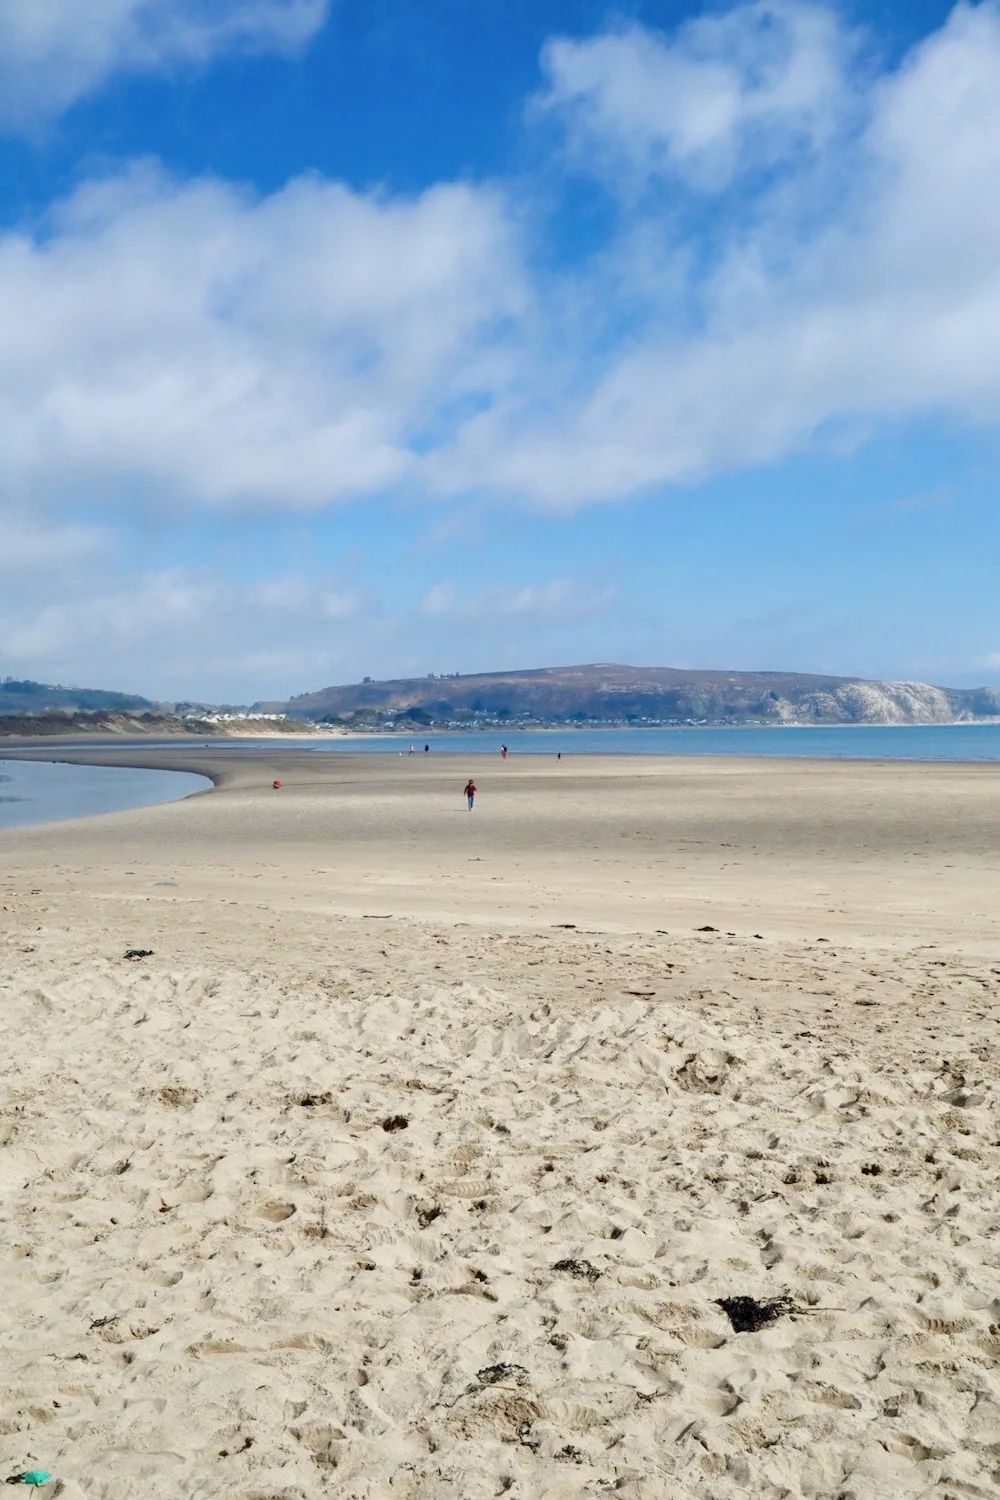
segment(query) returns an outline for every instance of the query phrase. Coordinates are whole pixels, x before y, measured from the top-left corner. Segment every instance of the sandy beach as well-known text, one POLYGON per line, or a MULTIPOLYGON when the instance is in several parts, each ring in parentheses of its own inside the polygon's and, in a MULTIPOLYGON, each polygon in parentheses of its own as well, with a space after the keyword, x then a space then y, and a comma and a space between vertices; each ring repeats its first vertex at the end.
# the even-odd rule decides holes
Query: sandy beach
POLYGON ((1000 767, 643 757, 489 759, 185 746, 37 752, 38 756, 199 771, 216 790, 169 806, 0 834, 0 947, 6 1060, 0 1109, 2 1228, 0 1474, 46 1468, 62 1496, 98 1500, 276 1500, 624 1495, 642 1500, 887 1500, 1000 1494, 1000 1137, 995 1053, 1000 1004, 1000 767), (719 1299, 789 1299, 760 1332, 736 1332, 719 1299), (460 792, 471 769, 480 791, 471 815, 460 792))

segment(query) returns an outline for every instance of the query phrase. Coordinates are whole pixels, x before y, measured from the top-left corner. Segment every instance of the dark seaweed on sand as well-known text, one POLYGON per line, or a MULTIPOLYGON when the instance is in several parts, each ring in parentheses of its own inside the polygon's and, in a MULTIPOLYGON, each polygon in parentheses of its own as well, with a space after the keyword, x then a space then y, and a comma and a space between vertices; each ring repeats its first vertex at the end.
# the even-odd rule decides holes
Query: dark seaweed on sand
POLYGON ((523 1386, 527 1382, 528 1374, 526 1368, 518 1364, 503 1362, 483 1369, 477 1372, 476 1379, 482 1387, 504 1383, 512 1383, 523 1386))
POLYGON ((749 1296, 738 1296, 730 1298, 715 1299, 716 1303, 726 1313, 735 1332, 756 1332, 774 1322, 780 1317, 796 1311, 795 1303, 786 1295, 770 1301, 761 1302, 749 1296))
POLYGON ((554 1263, 552 1270, 559 1272, 565 1272, 581 1279, 586 1279, 592 1282, 596 1281, 601 1274, 599 1270, 586 1260, 580 1260, 572 1258, 567 1258, 554 1263))

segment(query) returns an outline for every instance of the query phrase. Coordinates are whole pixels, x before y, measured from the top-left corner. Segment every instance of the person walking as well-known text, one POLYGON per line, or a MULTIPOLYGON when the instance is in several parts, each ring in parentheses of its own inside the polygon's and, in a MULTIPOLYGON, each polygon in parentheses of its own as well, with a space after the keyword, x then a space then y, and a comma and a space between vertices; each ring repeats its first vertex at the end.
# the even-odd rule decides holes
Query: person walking
POLYGON ((474 781, 470 778, 466 784, 464 790, 464 794, 467 799, 468 809, 473 811, 476 788, 474 781))

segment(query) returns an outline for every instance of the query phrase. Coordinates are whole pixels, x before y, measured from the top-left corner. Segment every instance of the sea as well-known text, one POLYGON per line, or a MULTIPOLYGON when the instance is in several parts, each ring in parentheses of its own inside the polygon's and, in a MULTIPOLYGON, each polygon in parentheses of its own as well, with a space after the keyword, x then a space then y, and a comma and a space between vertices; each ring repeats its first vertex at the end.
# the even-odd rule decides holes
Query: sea
MULTIPOLYGON (((561 754, 761 756, 846 759, 949 761, 1000 761, 1000 727, 1000 723, 929 726, 740 727, 512 729, 430 733, 423 735, 379 734, 298 742, 315 753, 368 751, 408 755, 411 744, 415 754, 431 753, 498 754, 505 744, 510 755, 552 755, 561 754)), ((283 743, 279 738, 266 741, 273 748, 283 743)))
MULTIPOLYGON (((497 756, 506 744, 509 756, 641 755, 782 757, 892 761, 1000 762, 1000 723, 932 726, 741 727, 508 729, 427 733, 423 736, 391 733, 299 740, 282 737, 210 741, 213 754, 232 749, 295 749, 317 754, 373 753, 409 756, 448 753, 470 756, 497 756)), ((0 758, 0 830, 141 807, 180 799, 212 785, 207 778, 187 773, 32 762, 0 758)), ((177 740, 157 744, 145 738, 141 747, 179 749, 177 740)), ((114 747, 119 755, 128 743, 116 738, 114 747)), ((80 742, 92 750, 100 747, 93 738, 80 742)), ((199 749, 199 742, 182 742, 186 751, 199 749)))
POLYGON ((42 823, 80 818, 174 801, 211 787, 210 779, 196 774, 116 767, 112 768, 23 761, 0 758, 0 831, 42 823))

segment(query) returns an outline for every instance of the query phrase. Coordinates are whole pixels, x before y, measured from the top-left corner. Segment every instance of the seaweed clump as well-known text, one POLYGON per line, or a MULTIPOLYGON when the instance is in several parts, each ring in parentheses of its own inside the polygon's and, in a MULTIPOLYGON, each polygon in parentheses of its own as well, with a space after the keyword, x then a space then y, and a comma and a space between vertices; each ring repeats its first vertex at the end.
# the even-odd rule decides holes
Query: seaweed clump
POLYGON ((775 1322, 779 1318, 797 1311, 791 1298, 784 1296, 768 1301, 761 1301, 749 1296, 742 1295, 734 1297, 715 1299, 716 1305, 720 1306, 728 1317, 734 1331, 738 1333, 757 1332, 775 1322))

